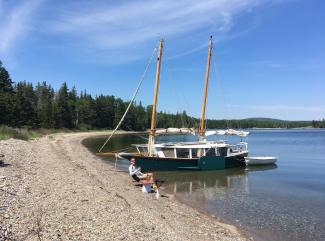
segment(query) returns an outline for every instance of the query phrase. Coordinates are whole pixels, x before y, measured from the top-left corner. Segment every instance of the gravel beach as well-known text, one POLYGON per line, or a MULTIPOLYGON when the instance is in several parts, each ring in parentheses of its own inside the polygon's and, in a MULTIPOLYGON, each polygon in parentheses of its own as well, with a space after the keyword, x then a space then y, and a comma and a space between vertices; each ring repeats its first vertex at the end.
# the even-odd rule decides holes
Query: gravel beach
POLYGON ((203 214, 179 202, 169 195, 164 195, 157 200, 153 194, 143 194, 139 188, 132 185, 127 174, 116 170, 111 166, 89 152, 80 142, 86 137, 103 133, 90 132, 92 133, 60 134, 31 141, 24 141, 12 139, 0 142, 0 153, 5 155, 0 163, 0 241, 5 240, 248 240, 234 226, 223 224, 216 219, 203 214))

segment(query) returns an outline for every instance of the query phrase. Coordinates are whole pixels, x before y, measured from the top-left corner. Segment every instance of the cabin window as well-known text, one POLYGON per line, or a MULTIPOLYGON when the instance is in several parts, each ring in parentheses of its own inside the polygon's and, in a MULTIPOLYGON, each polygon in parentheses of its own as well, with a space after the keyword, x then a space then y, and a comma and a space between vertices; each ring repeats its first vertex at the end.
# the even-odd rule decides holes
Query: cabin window
POLYGON ((196 158, 200 157, 204 155, 204 149, 202 148, 197 148, 199 149, 196 148, 194 149, 192 149, 192 158, 196 158))
POLYGON ((176 149, 177 157, 180 158, 189 158, 190 156, 190 149, 181 148, 177 148, 179 149, 176 149))
POLYGON ((206 149, 206 156, 216 156, 215 148, 208 148, 210 149, 206 149))
POLYGON ((218 155, 221 156, 227 156, 227 147, 219 147, 218 150, 218 155))
POLYGON ((174 150, 173 148, 166 148, 162 149, 163 152, 165 157, 175 157, 174 150))
POLYGON ((198 149, 191 149, 192 153, 192 158, 197 158, 197 155, 198 149))

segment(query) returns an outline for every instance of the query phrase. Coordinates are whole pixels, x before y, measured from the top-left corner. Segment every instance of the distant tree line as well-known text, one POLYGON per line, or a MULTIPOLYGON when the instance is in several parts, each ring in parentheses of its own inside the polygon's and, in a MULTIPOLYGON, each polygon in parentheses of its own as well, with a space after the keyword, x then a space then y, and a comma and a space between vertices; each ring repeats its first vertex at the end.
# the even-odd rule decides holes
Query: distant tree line
POLYGON ((312 123, 312 127, 315 128, 325 128, 325 119, 322 119, 322 121, 317 121, 313 120, 312 123))
MULTIPOLYGON (((46 128, 89 129, 113 129, 117 125, 125 111, 129 103, 111 95, 99 95, 94 97, 85 90, 78 94, 75 87, 69 89, 66 83, 63 83, 59 90, 54 90, 50 85, 45 82, 39 83, 35 86, 25 81, 19 82, 15 84, 11 79, 9 74, 0 61, 0 125, 6 125, 14 127, 46 128)), ((290 121, 255 119, 245 119, 243 120, 207 120, 208 128, 251 128, 255 127, 266 128, 289 128, 311 126, 321 128, 325 127, 324 121, 290 121)), ((140 103, 133 103, 127 116, 120 129, 143 131, 150 128, 152 108, 152 106, 145 107, 140 103)), ((199 119, 188 116, 185 112, 173 114, 162 112, 157 113, 157 128, 180 127, 192 127, 197 128, 199 123, 199 119)))

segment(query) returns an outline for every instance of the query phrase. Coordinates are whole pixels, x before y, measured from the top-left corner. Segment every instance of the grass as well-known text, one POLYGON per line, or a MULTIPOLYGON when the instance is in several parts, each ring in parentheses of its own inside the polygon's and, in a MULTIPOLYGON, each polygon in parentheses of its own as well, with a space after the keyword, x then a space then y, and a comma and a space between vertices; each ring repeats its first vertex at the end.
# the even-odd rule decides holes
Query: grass
POLYGON ((43 133, 39 131, 33 130, 26 128, 16 128, 10 127, 3 125, 1 125, 0 128, 0 140, 5 140, 11 138, 19 139, 24 140, 28 140, 35 139, 44 135, 43 133))
MULTIPOLYGON (((54 138, 53 134, 58 133, 70 133, 75 132, 92 131, 96 131, 89 128, 91 127, 86 126, 82 126, 78 129, 72 130, 62 128, 60 129, 43 129, 45 128, 33 129, 28 127, 18 128, 11 127, 4 125, 0 125, 0 140, 4 140, 12 138, 16 139, 27 140, 31 140, 39 138, 43 136, 48 135, 49 138, 52 139, 54 138)), ((108 131, 106 130, 96 130, 97 131, 108 131)))
POLYGON ((31 140, 39 138, 46 135, 51 135, 55 133, 62 132, 71 132, 71 130, 61 129, 43 129, 45 128, 34 129, 26 127, 20 128, 16 128, 3 125, 0 125, 0 140, 4 140, 12 138, 16 139, 27 140, 31 140))

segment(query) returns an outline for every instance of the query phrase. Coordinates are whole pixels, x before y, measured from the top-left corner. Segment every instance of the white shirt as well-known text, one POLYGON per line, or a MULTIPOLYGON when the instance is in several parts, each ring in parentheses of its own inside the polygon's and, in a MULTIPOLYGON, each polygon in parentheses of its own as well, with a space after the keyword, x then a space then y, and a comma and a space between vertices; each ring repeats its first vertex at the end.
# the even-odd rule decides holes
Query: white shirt
POLYGON ((141 176, 143 174, 139 171, 139 167, 138 169, 134 166, 136 165, 131 164, 129 167, 129 172, 130 176, 134 175, 135 173, 137 176, 141 176))

